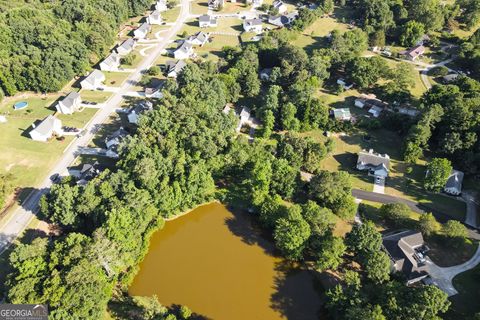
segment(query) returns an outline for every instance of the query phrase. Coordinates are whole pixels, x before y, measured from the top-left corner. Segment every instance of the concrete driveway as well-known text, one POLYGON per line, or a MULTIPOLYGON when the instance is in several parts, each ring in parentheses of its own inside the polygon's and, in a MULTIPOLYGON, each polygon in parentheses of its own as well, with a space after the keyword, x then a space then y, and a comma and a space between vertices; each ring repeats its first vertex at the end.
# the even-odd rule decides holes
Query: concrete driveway
POLYGON ((385 178, 378 177, 374 177, 374 183, 373 192, 383 194, 385 193, 385 178))
POLYGON ((458 292, 454 287, 452 282, 453 278, 459 274, 469 270, 477 266, 480 262, 480 245, 476 251, 474 255, 471 259, 464 263, 456 266, 443 268, 438 266, 432 261, 427 257, 427 262, 428 272, 434 284, 444 291, 450 296, 457 294, 458 292))

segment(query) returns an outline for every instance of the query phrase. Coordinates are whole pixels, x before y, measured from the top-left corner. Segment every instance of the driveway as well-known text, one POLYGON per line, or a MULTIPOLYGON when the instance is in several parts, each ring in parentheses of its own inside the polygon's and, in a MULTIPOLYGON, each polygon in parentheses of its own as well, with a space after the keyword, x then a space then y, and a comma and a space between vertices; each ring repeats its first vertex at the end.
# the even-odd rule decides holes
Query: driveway
POLYGON ((476 251, 474 255, 471 259, 464 263, 456 266, 443 268, 438 266, 427 257, 427 262, 428 272, 434 284, 444 291, 450 296, 457 294, 458 292, 454 287, 452 282, 453 278, 459 274, 469 270, 477 266, 480 262, 480 245, 476 251))
POLYGON ((385 179, 380 177, 374 177, 374 181, 373 192, 376 193, 384 194, 385 192, 385 179))
POLYGON ((476 195, 474 192, 470 191, 464 191, 462 194, 462 198, 466 203, 466 215, 465 224, 466 224, 472 227, 477 228, 478 224, 477 217, 477 213, 478 205, 476 199, 476 195))

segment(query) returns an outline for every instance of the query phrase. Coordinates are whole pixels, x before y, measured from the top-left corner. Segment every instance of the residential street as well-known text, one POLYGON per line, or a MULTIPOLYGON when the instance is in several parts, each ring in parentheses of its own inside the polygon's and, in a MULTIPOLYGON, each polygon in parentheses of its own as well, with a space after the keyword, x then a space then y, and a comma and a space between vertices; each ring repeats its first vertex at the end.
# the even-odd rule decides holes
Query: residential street
POLYGON ((9 245, 29 224, 38 209, 38 202, 41 196, 47 192, 51 185, 50 177, 56 173, 63 174, 77 156, 79 148, 87 146, 94 136, 98 129, 121 104, 123 101, 123 93, 131 91, 133 86, 142 77, 142 72, 152 66, 165 48, 175 37, 189 17, 190 5, 189 0, 181 0, 181 10, 178 18, 169 30, 164 35, 163 40, 158 42, 156 48, 149 53, 114 95, 108 99, 103 108, 99 110, 86 126, 86 133, 82 138, 77 138, 68 146, 63 155, 51 171, 46 174, 46 178, 40 185, 36 186, 36 190, 32 192, 4 225, 0 232, 0 255, 9 245))

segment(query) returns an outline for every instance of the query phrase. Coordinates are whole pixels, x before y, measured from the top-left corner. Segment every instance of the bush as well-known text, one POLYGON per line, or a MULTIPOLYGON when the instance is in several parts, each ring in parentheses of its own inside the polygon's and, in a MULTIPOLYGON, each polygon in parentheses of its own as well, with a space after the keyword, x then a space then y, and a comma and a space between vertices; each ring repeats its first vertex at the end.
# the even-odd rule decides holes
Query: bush
POLYGON ((447 67, 443 66, 439 66, 433 68, 428 71, 428 75, 435 77, 441 77, 446 75, 449 74, 449 70, 447 67))
POLYGON ((391 203, 389 204, 384 204, 380 209, 382 216, 388 221, 398 226, 403 224, 409 219, 411 210, 408 206, 402 203, 391 203))
POLYGON ((136 59, 136 54, 132 53, 131 53, 127 55, 126 56, 121 58, 120 63, 126 65, 132 65, 134 60, 136 59))
POLYGON ((152 68, 151 66, 147 72, 148 75, 153 76, 158 76, 161 72, 160 67, 158 66, 152 66, 152 68))
POLYGON ((442 230, 445 236, 448 238, 455 240, 460 240, 464 241, 467 238, 468 234, 467 228, 460 222, 455 220, 449 220, 442 226, 442 230))

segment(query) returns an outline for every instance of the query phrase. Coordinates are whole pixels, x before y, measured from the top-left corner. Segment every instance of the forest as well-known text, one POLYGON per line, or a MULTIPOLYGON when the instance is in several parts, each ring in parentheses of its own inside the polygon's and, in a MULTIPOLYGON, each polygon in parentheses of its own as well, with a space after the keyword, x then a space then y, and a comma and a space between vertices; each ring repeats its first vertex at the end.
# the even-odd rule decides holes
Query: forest
POLYGON ((82 75, 87 70, 109 51, 113 44, 120 25, 130 17, 142 14, 152 3, 147 0, 115 0, 111 1, 97 0, 79 0, 45 1, 36 0, 32 1, 0 1, 0 100, 4 95, 10 96, 20 91, 51 92, 60 90, 65 84, 76 76, 82 75))

